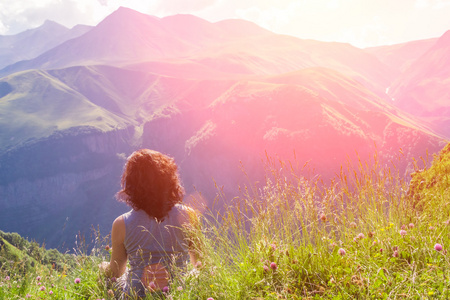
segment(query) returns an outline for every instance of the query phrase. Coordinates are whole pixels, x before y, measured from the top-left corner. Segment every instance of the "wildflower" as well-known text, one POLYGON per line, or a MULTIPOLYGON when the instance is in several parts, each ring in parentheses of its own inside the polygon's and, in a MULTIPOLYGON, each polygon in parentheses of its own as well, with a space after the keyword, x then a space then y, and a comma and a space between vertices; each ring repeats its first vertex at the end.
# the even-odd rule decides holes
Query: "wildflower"
POLYGON ((208 298, 206 299, 208 300, 214 300, 214 298, 210 297, 208 298))
POLYGON ((157 288, 155 283, 153 281, 149 283, 149 286, 151 290, 156 290, 156 288, 157 288))
POLYGON ((276 248, 276 244, 272 243, 274 244, 271 244, 271 247, 273 251, 275 251, 277 247, 276 248))
POLYGON ((114 297, 114 293, 113 290, 109 289, 108 292, 107 292, 110 297, 114 297))
POLYGON ((116 277, 112 277, 111 280, 112 282, 116 282, 117 281, 116 277))
POLYGON ((106 251, 109 251, 111 249, 109 245, 106 245, 105 248, 106 251))
POLYGON ((442 251, 443 250, 443 246, 441 244, 437 243, 436 245, 435 243, 434 249, 437 251, 442 251))
POLYGON ((377 240, 374 240, 372 244, 373 244, 374 247, 378 242, 377 241, 377 240))
POLYGON ((50 289, 49 294, 52 295, 53 293, 52 289, 51 291, 50 289))
POLYGON ((398 246, 394 246, 393 249, 393 251, 397 251, 398 250, 398 246))
POLYGON ((41 276, 37 276, 36 279, 38 281, 40 281, 41 280, 41 276))
POLYGON ((431 226, 430 225, 429 230, 434 230, 436 228, 433 226, 431 226))
POLYGON ((380 251, 381 254, 383 251, 383 249, 381 247, 379 251, 380 251))
POLYGON ((325 214, 323 213, 321 213, 320 216, 319 216, 322 221, 325 222, 327 221, 327 218, 325 214))
POLYGON ((357 226, 355 222, 351 222, 350 225, 351 228, 356 228, 356 226, 357 226))
POLYGON ((45 286, 41 286, 40 289, 40 291, 45 291, 46 287, 45 289, 45 286))
POLYGON ((394 257, 398 257, 399 255, 398 251, 396 250, 394 251, 392 256, 394 257))
POLYGON ((7 281, 9 281, 10 280, 10 276, 6 276, 5 279, 7 281))
POLYGON ((409 223, 409 227, 410 229, 414 228, 414 224, 413 223, 409 223))
POLYGON ((353 240, 355 243, 359 241, 358 240, 356 236, 353 240))
POLYGON ((183 287, 182 286, 178 286, 177 289, 178 291, 182 291, 183 289, 183 287))
POLYGON ((27 293, 26 298, 31 298, 31 296, 32 295, 28 294, 27 293))
POLYGON ((74 282, 75 284, 79 284, 81 281, 81 279, 79 278, 75 278, 74 282))
POLYGON ((272 270, 276 270, 277 268, 277 264, 274 262, 273 261, 270 265, 270 267, 272 270))
POLYGON ((196 266, 196 268, 201 268, 202 266, 202 262, 201 261, 197 261, 196 266))
POLYGON ((403 236, 405 236, 407 233, 407 231, 402 229, 402 230, 399 231, 399 233, 403 236))
POLYGON ((166 293, 169 291, 169 287, 168 286, 164 286, 162 290, 165 294, 166 293))
POLYGON ((405 230, 406 229, 406 225, 402 225, 401 228, 401 230, 405 230))
POLYGON ((371 238, 375 235, 375 232, 369 231, 368 233, 368 237, 371 238))
POLYGON ((342 248, 341 247, 338 251, 338 254, 342 256, 344 256, 346 253, 346 251, 342 248))
POLYGON ((363 233, 359 233, 357 237, 359 239, 363 239, 365 237, 363 233))

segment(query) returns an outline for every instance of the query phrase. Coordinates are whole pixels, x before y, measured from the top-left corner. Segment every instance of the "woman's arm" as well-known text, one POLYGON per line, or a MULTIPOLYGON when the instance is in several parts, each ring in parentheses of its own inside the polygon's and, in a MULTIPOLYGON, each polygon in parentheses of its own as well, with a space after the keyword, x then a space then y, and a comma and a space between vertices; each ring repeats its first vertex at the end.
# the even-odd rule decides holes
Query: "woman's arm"
POLYGON ((125 224, 122 216, 120 216, 113 221, 111 236, 112 244, 111 259, 109 263, 107 262, 102 263, 100 267, 104 272, 106 276, 110 277, 114 277, 118 278, 125 272, 127 260, 127 255, 126 250, 124 245, 125 233, 125 224))

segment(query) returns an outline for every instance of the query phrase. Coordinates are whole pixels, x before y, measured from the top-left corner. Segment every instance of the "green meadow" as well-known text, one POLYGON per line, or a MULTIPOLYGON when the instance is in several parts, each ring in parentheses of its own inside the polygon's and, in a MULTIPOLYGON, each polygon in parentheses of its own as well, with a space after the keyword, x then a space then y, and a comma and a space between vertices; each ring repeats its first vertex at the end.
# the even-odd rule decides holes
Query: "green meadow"
MULTIPOLYGON (((425 159, 411 160, 415 170, 408 179, 395 166, 395 160, 389 165, 380 164, 375 156, 370 162, 349 163, 331 180, 323 181, 317 174, 309 177, 300 176, 308 167, 274 160, 268 164, 264 187, 257 187, 251 184, 241 188, 241 195, 233 199, 216 199, 227 204, 219 209, 205 208, 201 214, 202 227, 192 229, 193 239, 201 261, 195 269, 190 265, 187 270, 178 270, 166 292, 158 295, 148 294, 147 299, 397 299, 448 299, 450 295, 450 267, 448 250, 450 245, 450 143, 428 163, 425 159)), ((0 233, 0 299, 113 299, 118 290, 114 280, 102 278, 97 266, 102 260, 109 260, 109 235, 94 230, 91 238, 79 236, 75 252, 63 254, 55 250, 45 250, 45 246, 27 240, 14 233, 0 233)))

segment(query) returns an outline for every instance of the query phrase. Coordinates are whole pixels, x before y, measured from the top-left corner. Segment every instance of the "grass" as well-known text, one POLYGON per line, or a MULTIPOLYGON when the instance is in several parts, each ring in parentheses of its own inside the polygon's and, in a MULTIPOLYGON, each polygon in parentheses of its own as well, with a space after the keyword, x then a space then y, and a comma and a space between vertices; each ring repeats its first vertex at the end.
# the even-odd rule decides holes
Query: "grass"
MULTIPOLYGON (((322 182, 320 177, 306 178, 299 176, 302 172, 291 165, 280 162, 267 169, 266 184, 261 188, 250 185, 242 190, 242 196, 226 201, 227 206, 220 210, 206 210, 202 216, 203 227, 194 232, 201 263, 196 272, 175 276, 166 295, 160 296, 148 295, 148 299, 159 297, 173 299, 305 299, 448 299, 450 292, 450 269, 448 249, 450 242, 450 184, 449 180, 450 144, 434 159, 431 168, 419 170, 417 164, 410 185, 394 167, 381 166, 376 159, 367 163, 360 162, 343 170, 330 182, 322 182)), ((20 266, 20 254, 2 263, 0 270, 0 299, 105 299, 112 299, 115 292, 114 284, 100 275, 97 266, 100 261, 109 259, 109 252, 105 249, 109 237, 102 237, 97 233, 93 240, 93 250, 89 252, 85 242, 79 243, 76 255, 64 256, 54 268, 51 264, 37 263, 24 273, 20 266)))

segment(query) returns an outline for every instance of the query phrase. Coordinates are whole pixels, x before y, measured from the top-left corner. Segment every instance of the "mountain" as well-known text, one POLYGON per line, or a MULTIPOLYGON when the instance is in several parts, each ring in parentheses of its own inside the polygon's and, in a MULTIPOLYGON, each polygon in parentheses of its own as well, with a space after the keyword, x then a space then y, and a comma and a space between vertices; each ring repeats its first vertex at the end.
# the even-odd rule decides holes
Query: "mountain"
POLYGON ((396 106, 403 110, 430 122, 435 131, 450 137, 450 91, 449 87, 450 79, 450 31, 448 31, 438 39, 434 45, 411 65, 393 84, 389 92, 392 98, 394 98, 396 106))
POLYGON ((91 29, 91 26, 78 25, 71 29, 69 29, 55 22, 47 20, 44 24, 37 28, 28 30, 15 35, 10 35, 0 36, 0 69, 19 61, 32 59, 68 40, 82 35, 91 29))
POLYGON ((182 60, 221 72, 248 75, 258 75, 279 74, 303 68, 320 66, 335 69, 360 80, 383 93, 393 78, 391 70, 381 63, 376 57, 348 44, 319 42, 275 34, 248 22, 233 20, 210 23, 194 16, 178 15, 161 19, 124 8, 119 8, 86 34, 62 44, 31 60, 18 62, 0 70, 0 76, 28 69, 52 69, 78 65, 105 64, 120 66, 150 62, 176 62, 182 60))
POLYGON ((393 71, 402 73, 406 71, 410 67, 412 63, 420 57, 426 52, 435 44, 438 39, 436 38, 429 39, 421 40, 397 44, 384 46, 372 47, 364 49, 367 52, 374 55, 382 62, 393 69, 393 71))
MULTIPOLYGON (((348 160, 370 159, 377 150, 381 162, 398 161, 399 171, 406 174, 412 169, 407 161, 440 150, 446 141, 440 133, 429 127, 430 120, 417 118, 396 105, 385 91, 402 73, 385 64, 373 53, 340 43, 327 43, 275 34, 246 21, 230 20, 212 23, 190 15, 181 15, 159 18, 120 8, 84 34, 61 43, 34 58, 18 62, 3 68, 0 82, 0 229, 31 237, 51 247, 70 248, 79 232, 88 233, 93 225, 102 233, 108 233, 115 217, 128 208, 115 200, 125 159, 134 150, 145 146, 173 156, 180 168, 180 173, 187 192, 186 201, 194 205, 192 195, 199 196, 204 205, 221 205, 219 194, 234 198, 244 184, 264 181, 267 158, 276 158, 309 166, 313 172, 325 180, 333 177, 348 160)), ((416 73, 428 51, 411 65, 416 73)))

